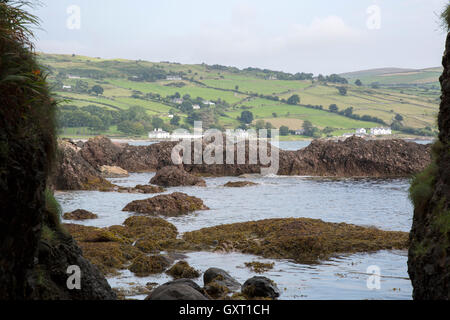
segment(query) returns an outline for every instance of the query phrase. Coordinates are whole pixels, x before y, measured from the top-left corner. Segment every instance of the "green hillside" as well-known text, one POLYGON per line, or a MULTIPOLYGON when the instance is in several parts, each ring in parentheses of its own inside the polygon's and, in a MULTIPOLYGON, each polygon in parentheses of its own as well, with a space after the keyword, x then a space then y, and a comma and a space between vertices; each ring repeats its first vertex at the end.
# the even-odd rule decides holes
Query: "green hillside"
POLYGON ((338 135, 362 127, 367 128, 391 124, 396 117, 401 119, 394 129, 407 133, 432 134, 438 109, 439 93, 435 88, 440 71, 436 69, 426 69, 419 71, 392 69, 373 70, 345 74, 349 84, 341 82, 342 78, 319 81, 310 74, 291 74, 253 68, 241 69, 216 65, 183 65, 178 63, 137 61, 118 59, 110 60, 72 55, 39 54, 39 61, 49 70, 49 78, 57 95, 65 100, 60 107, 66 127, 61 130, 62 134, 70 136, 101 133, 117 136, 135 135, 142 136, 157 125, 169 131, 178 127, 190 128, 194 120, 202 120, 207 127, 229 128, 246 127, 241 115, 245 111, 252 113, 253 119, 250 125, 281 127, 286 125, 291 130, 300 129, 307 119, 315 129, 315 136, 338 135), (293 104, 287 101, 294 95, 300 96, 300 102, 293 104), (329 105, 337 105, 337 111, 330 112, 329 105), (346 94, 339 93, 339 87, 346 87, 346 94), (169 118, 169 114, 179 117, 179 122, 169 118), (358 78, 364 85, 358 86, 353 83, 358 78), (192 110, 192 105, 200 105, 200 110, 192 110), (185 100, 182 106, 176 98, 185 100), (102 89, 95 93, 94 87, 102 89), (214 105, 204 104, 210 100, 214 105), (99 117, 92 120, 90 116, 99 117))

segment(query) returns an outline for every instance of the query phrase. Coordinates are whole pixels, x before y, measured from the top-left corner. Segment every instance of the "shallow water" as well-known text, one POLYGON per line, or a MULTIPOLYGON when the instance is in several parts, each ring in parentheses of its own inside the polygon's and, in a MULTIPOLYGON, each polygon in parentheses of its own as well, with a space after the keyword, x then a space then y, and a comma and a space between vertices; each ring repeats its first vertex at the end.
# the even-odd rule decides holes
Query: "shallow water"
MULTIPOLYGON (((408 196, 409 179, 341 179, 293 176, 275 176, 265 177, 254 175, 245 178, 233 177, 205 178, 208 187, 182 187, 170 188, 166 193, 178 191, 201 198, 211 210, 199 211, 183 217, 167 218, 181 233, 215 225, 271 218, 302 217, 315 218, 330 222, 343 222, 366 226, 375 226, 384 230, 410 231, 413 209, 408 196), (222 187, 227 181, 251 180, 259 185, 243 188, 228 188, 222 187)), ((226 270, 241 283, 255 274, 245 267, 243 263, 252 261, 275 262, 275 268, 263 274, 276 282, 281 292, 281 299, 411 299, 412 289, 407 272, 407 252, 403 250, 385 251, 373 253, 365 253, 345 255, 314 265, 304 265, 285 260, 264 259, 251 255, 236 253, 226 253, 197 252, 187 254, 186 262, 203 272, 210 267, 218 267, 226 270), (381 274, 380 289, 367 289, 367 268, 372 265, 379 266, 381 274)), ((133 213, 121 211, 124 206, 133 200, 149 198, 153 195, 87 191, 72 191, 70 192, 57 192, 56 197, 66 212, 81 208, 91 211, 99 215, 99 219, 77 222, 86 225, 103 227, 120 224, 133 213)), ((164 274, 142 278, 136 277, 129 270, 122 270, 119 276, 107 279, 113 287, 131 287, 130 283, 144 285, 149 282, 163 283, 172 279, 164 274)), ((108 179, 113 183, 123 186, 131 186, 148 183, 155 173, 134 173, 126 178, 108 179)), ((280 143, 281 149, 296 150, 307 146, 310 141, 285 141, 280 143)), ((197 281, 202 286, 202 281, 200 277, 197 281)), ((143 299, 145 295, 133 297, 143 299)))
MULTIPOLYGON (((211 210, 199 211, 183 217, 167 218, 181 233, 215 225, 271 218, 298 217, 316 218, 331 222, 343 222, 369 226, 375 226, 385 230, 396 230, 409 231, 412 221, 412 207, 407 197, 408 179, 334 179, 290 176, 284 177, 277 176, 269 177, 252 176, 245 179, 258 183, 257 186, 242 188, 226 188, 222 185, 229 181, 244 180, 237 177, 206 178, 207 187, 184 187, 170 188, 166 193, 180 191, 201 198, 211 210)), ((253 275, 249 270, 243 267, 245 261, 275 261, 275 268, 265 274, 278 284, 282 292, 281 299, 410 299, 412 290, 407 273, 407 258, 406 251, 382 251, 375 253, 350 255, 332 259, 317 265, 303 265, 284 260, 263 259, 253 256, 236 253, 224 254, 204 252, 189 253, 187 260, 191 265, 203 271, 213 266, 225 269, 242 282, 253 275), (378 265, 381 270, 381 288, 377 290, 367 290, 366 281, 368 277, 366 273, 368 265, 378 265)), ((102 227, 120 224, 133 213, 120 211, 128 203, 134 200, 147 198, 153 195, 87 191, 74 191, 72 192, 57 192, 56 196, 65 212, 81 208, 91 211, 99 215, 98 219, 79 222, 83 224, 102 227)), ((123 286, 128 287, 130 283, 165 282, 171 279, 165 274, 152 277, 138 278, 125 269, 120 276, 108 279, 112 287, 123 286)), ((131 186, 148 183, 154 173, 135 173, 126 178, 110 179, 113 183, 124 186, 131 186)))

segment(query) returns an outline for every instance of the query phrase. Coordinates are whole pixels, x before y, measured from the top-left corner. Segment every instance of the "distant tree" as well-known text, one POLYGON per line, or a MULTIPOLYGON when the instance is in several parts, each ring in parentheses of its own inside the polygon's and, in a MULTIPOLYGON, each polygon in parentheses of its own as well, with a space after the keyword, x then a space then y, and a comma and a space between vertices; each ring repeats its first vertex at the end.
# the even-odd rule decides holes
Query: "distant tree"
POLYGON ((239 86, 237 84, 235 87, 235 91, 238 91, 239 90, 239 86))
POLYGON ((263 120, 257 120, 255 126, 257 130, 260 130, 264 128, 265 126, 265 121, 263 120))
POLYGON ((191 102, 187 101, 183 101, 181 105, 180 106, 180 110, 185 113, 188 113, 193 111, 193 106, 191 102))
POLYGON ((314 127, 312 123, 309 120, 305 120, 303 123, 302 127, 304 130, 304 135, 310 136, 312 133, 312 131, 314 127))
POLYGON ((189 94, 185 94, 184 96, 183 94, 183 100, 190 100, 191 96, 189 94))
POLYGON ((362 83, 360 79, 358 79, 355 81, 355 85, 360 86, 362 86, 362 83))
POLYGON ((395 119, 396 121, 400 122, 404 120, 403 116, 399 114, 396 114, 395 119))
POLYGON ((371 88, 375 89, 379 89, 379 83, 375 82, 371 83, 371 88))
POLYGON ((331 127, 328 126, 324 128, 323 131, 324 133, 328 135, 329 134, 333 132, 334 130, 335 132, 335 129, 331 127))
POLYGON ((102 95, 104 91, 103 87, 102 87, 99 85, 95 85, 89 90, 94 93, 98 96, 98 95, 102 95))
POLYGON ((79 93, 86 93, 89 89, 89 83, 85 81, 81 80, 77 80, 76 83, 75 87, 75 91, 79 93))
POLYGON ((289 128, 286 126, 281 126, 279 129, 279 131, 280 135, 285 136, 287 136, 289 133, 289 128))
POLYGON ((349 107, 344 110, 343 111, 343 115, 347 117, 350 117, 353 113, 353 107, 349 107))
POLYGON ((335 112, 335 113, 339 111, 337 110, 339 110, 337 105, 335 104, 330 104, 329 109, 331 112, 335 112))
POLYGON ((181 96, 179 92, 175 92, 174 97, 175 98, 179 99, 180 97, 181 99, 181 96))
POLYGON ((274 118, 277 118, 277 113, 273 112, 272 115, 274 118))
POLYGON ((252 112, 246 110, 241 113, 240 120, 244 123, 249 124, 253 121, 254 117, 252 112))
POLYGON ((172 119, 170 120, 170 124, 174 126, 178 126, 181 118, 177 115, 174 115, 172 119))
POLYGON ((288 98, 287 103, 291 105, 295 105, 299 103, 300 103, 300 97, 296 94, 292 95, 292 96, 288 98))
POLYGON ((265 125, 265 129, 269 129, 268 130, 273 128, 273 126, 270 122, 266 122, 265 125))
POLYGON ((347 88, 345 87, 340 86, 342 87, 337 87, 338 90, 340 95, 345 96, 347 93, 347 88))
POLYGON ((155 128, 162 128, 164 126, 164 122, 161 118, 157 117, 153 117, 152 120, 152 126, 155 128))

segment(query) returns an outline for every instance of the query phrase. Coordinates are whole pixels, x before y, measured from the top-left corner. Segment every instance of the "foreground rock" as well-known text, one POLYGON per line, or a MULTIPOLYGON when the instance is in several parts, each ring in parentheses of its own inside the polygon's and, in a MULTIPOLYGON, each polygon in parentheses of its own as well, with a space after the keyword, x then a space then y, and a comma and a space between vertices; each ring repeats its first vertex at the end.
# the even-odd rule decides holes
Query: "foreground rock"
POLYGON ((269 258, 281 258, 292 259, 301 263, 316 263, 321 259, 327 259, 342 253, 367 252, 385 249, 406 249, 408 245, 408 234, 404 232, 386 231, 343 223, 330 223, 315 219, 299 218, 288 218, 284 219, 271 219, 224 225, 206 228, 191 232, 187 232, 182 236, 187 242, 200 245, 206 250, 212 249, 229 251, 236 250, 269 258))
POLYGON ((266 277, 256 276, 249 279, 243 284, 242 289, 243 294, 250 298, 257 298, 255 297, 276 299, 280 296, 280 292, 277 286, 273 281, 266 277))
POLYGON ((408 254, 408 270, 414 290, 412 298, 423 300, 450 300, 450 177, 450 52, 450 33, 448 33, 446 43, 444 56, 442 62, 444 69, 440 79, 442 91, 439 115, 438 114, 439 140, 433 147, 433 164, 415 178, 411 185, 410 196, 414 204, 414 215, 410 238, 411 244, 408 254))
POLYGON ((204 289, 208 295, 214 299, 219 299, 224 297, 230 293, 239 290, 241 286, 240 283, 231 276, 224 270, 217 268, 210 268, 203 274, 204 289))
POLYGON ((258 184, 250 181, 238 181, 236 182, 226 182, 228 183, 224 184, 224 187, 239 187, 254 186, 258 184))
POLYGON ((107 178, 113 178, 128 177, 129 175, 128 171, 125 170, 117 166, 108 166, 104 165, 100 167, 100 170, 102 177, 107 178))
POLYGON ((205 210, 210 209, 204 205, 201 199, 182 193, 176 192, 168 195, 160 195, 144 200, 135 200, 125 206, 122 211, 128 211, 152 215, 177 216, 183 215, 198 210, 205 210))
POLYGON ((151 184, 159 185, 164 187, 187 186, 202 186, 202 187, 206 186, 206 182, 203 179, 193 175, 175 166, 167 166, 159 170, 156 174, 150 181, 151 184))
POLYGON ((180 279, 178 280, 172 281, 164 284, 154 289, 151 293, 145 300, 208 300, 202 293, 201 288, 191 280, 187 279, 180 279))
POLYGON ((99 217, 95 214, 86 210, 81 209, 77 209, 77 210, 70 212, 68 212, 63 214, 63 218, 67 220, 82 220, 95 219, 99 217))

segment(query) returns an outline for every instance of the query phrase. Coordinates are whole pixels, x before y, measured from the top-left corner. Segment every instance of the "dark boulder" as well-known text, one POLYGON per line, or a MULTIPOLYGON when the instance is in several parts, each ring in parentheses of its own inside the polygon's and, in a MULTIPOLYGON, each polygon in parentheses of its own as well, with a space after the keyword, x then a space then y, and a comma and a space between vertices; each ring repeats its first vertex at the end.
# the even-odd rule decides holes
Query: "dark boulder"
POLYGON ((252 298, 258 297, 274 299, 280 296, 280 292, 278 288, 274 282, 266 277, 260 276, 256 276, 249 279, 243 284, 242 289, 242 293, 246 295, 247 297, 252 298))
POLYGON ((210 269, 206 270, 203 276, 203 279, 205 287, 214 283, 220 286, 222 286, 226 288, 230 291, 235 291, 240 289, 241 285, 241 284, 228 273, 224 270, 219 268, 208 268, 210 269))
POLYGON ((145 300, 208 300, 202 293, 201 288, 191 280, 187 279, 178 279, 164 284, 154 289, 150 294, 145 300))

